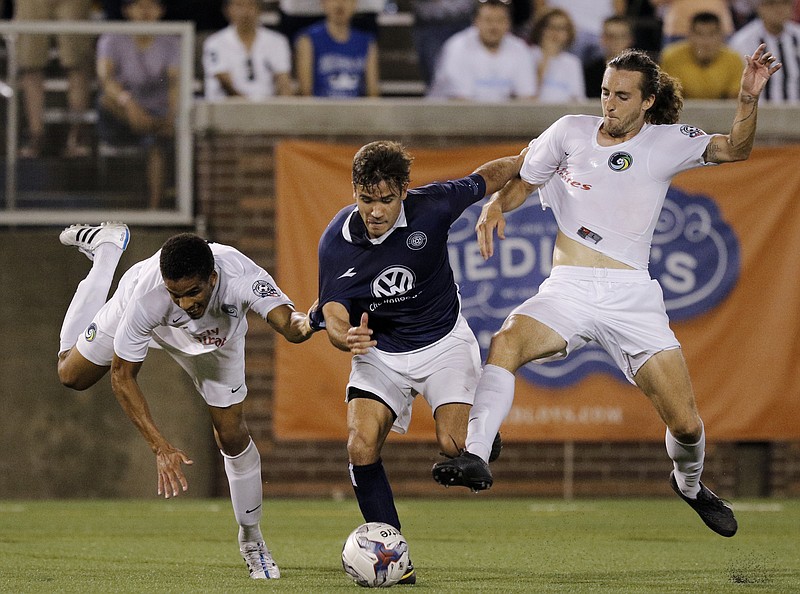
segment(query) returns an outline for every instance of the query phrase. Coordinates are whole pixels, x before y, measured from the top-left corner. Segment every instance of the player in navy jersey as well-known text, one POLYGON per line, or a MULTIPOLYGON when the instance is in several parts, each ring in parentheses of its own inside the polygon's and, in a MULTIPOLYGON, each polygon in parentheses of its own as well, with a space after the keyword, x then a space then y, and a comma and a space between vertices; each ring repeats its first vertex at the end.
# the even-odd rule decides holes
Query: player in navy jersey
POLYGON ((601 98, 604 116, 563 116, 532 142, 520 168, 520 176, 486 203, 476 226, 483 257, 492 256, 494 230, 503 239, 504 213, 519 207, 537 187, 542 205, 553 210, 559 229, 555 244, 551 276, 542 283, 538 293, 513 310, 493 339, 469 419, 465 453, 433 466, 433 479, 445 485, 463 485, 478 491, 492 486, 493 479, 487 462, 492 438, 511 408, 514 395, 514 374, 523 364, 562 358, 592 339, 601 344, 625 374, 650 399, 666 426, 666 447, 674 467, 669 481, 674 491, 694 509, 711 529, 728 538, 738 530, 733 511, 701 482, 706 437, 682 352, 669 324, 660 287, 647 271, 651 239, 672 177, 681 171, 709 164, 747 160, 754 142, 758 99, 768 80, 781 66, 762 44, 747 60, 742 77, 737 109, 730 134, 707 135, 695 127, 677 124, 682 106, 680 87, 643 52, 629 49, 610 61, 604 75, 601 98))
MULTIPOLYGON (((317 308, 311 312, 312 327, 325 327, 332 345, 353 354, 351 372, 346 391, 350 476, 365 522, 380 521, 401 528, 390 486, 379 454, 390 430, 406 433, 414 398, 421 393, 433 409, 438 443, 443 454, 454 457, 464 446, 467 419, 480 372, 480 355, 477 340, 460 312, 460 302, 447 251, 448 229, 467 207, 504 186, 520 170, 516 155, 490 161, 465 178, 408 189, 412 158, 400 144, 388 140, 367 144, 355 154, 352 173, 355 205, 342 209, 328 226, 319 243, 319 296, 317 308)), ((412 565, 401 583, 414 583, 416 576, 412 565)))

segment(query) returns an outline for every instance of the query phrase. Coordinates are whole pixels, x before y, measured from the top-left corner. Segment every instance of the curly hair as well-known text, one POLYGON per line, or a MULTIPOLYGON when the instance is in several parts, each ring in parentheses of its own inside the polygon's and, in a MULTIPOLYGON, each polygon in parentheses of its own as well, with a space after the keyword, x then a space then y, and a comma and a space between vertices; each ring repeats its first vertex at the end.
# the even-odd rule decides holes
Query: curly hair
POLYGON ((199 278, 205 280, 209 279, 214 271, 214 256, 206 240, 192 233, 182 233, 171 237, 163 244, 159 260, 162 277, 167 280, 179 280, 189 278, 199 278))
POLYGON ((410 180, 410 169, 413 159, 402 144, 393 141, 381 140, 364 145, 354 156, 352 172, 352 181, 354 186, 370 190, 375 189, 381 182, 385 182, 391 189, 399 193, 410 180))
POLYGON ((635 49, 630 49, 622 52, 607 63, 607 67, 622 70, 638 72, 642 73, 642 81, 640 87, 643 99, 654 96, 654 103, 647 111, 645 115, 645 121, 654 124, 673 124, 678 122, 683 106, 682 88, 680 82, 665 72, 643 51, 635 49))

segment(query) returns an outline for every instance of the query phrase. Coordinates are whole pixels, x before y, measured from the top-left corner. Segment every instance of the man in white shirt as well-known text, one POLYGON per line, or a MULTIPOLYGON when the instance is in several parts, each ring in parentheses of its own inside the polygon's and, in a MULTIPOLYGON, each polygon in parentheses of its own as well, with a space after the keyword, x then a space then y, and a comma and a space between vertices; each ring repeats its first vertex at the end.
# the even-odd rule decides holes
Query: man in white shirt
POLYGON ((291 95, 293 91, 291 77, 291 50, 287 39, 282 35, 259 25, 260 10, 257 0, 226 0, 225 13, 230 23, 228 27, 209 36, 203 44, 203 65, 205 77, 205 98, 213 101, 231 97, 244 97, 256 101, 270 97, 291 95))
POLYGON ((60 234, 61 243, 76 247, 94 262, 88 275, 78 286, 61 326, 58 374, 63 385, 79 391, 91 387, 111 369, 111 384, 118 402, 156 455, 159 494, 169 498, 189 489, 181 464, 193 464, 187 454, 170 443, 157 427, 136 377, 151 346, 164 348, 193 379, 195 387, 207 403, 217 443, 222 453, 239 534, 239 549, 253 579, 280 578, 280 572, 265 543, 259 526, 262 513, 261 458, 244 422, 243 403, 246 396, 244 350, 248 309, 256 312, 290 342, 303 342, 313 333, 306 314, 298 312, 267 272, 232 247, 208 242, 194 234, 184 233, 171 237, 154 256, 134 265, 123 275, 113 296, 105 302, 119 259, 129 243, 130 233, 125 224, 105 223, 99 226, 73 225, 60 234))
POLYGON ((730 134, 707 135, 696 127, 678 124, 682 103, 678 84, 641 50, 627 50, 609 62, 602 84, 602 117, 579 115, 561 117, 523 151, 520 175, 486 202, 476 226, 479 246, 485 259, 493 254, 493 231, 504 239, 504 213, 519 207, 538 188, 542 206, 552 208, 559 228, 554 248, 552 273, 536 294, 512 311, 493 340, 470 414, 465 450, 458 457, 434 465, 433 478, 442 485, 464 485, 475 490, 488 489, 494 482, 487 462, 492 440, 510 410, 514 395, 515 372, 524 364, 562 358, 593 339, 607 351, 631 383, 636 384, 650 400, 666 425, 666 449, 674 464, 669 483, 711 529, 725 537, 735 535, 738 525, 731 509, 701 482, 706 438, 680 345, 670 328, 661 288, 648 274, 648 260, 653 233, 671 180, 679 172, 708 164, 741 161, 749 156, 755 137, 758 98, 767 82, 782 67, 761 44, 745 65, 736 113, 730 134))
POLYGON ((730 38, 728 45, 741 55, 747 54, 749 49, 763 42, 773 50, 775 57, 784 65, 783 69, 771 78, 764 91, 764 99, 771 103, 800 103, 800 24, 792 22, 793 6, 792 0, 759 0, 757 10, 758 18, 745 25, 730 38))
POLYGON ((513 99, 532 99, 536 93, 535 70, 531 53, 526 43, 510 32, 511 24, 510 2, 503 0, 485 0, 478 3, 473 26, 453 35, 442 48, 428 97, 484 101, 507 101, 513 99))

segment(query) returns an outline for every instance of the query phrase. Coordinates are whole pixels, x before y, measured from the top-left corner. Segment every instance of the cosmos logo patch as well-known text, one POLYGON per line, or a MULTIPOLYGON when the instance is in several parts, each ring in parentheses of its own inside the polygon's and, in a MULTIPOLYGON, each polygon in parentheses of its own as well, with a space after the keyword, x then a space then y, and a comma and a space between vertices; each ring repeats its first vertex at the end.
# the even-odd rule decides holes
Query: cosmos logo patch
POLYGON ((704 131, 694 126, 686 125, 682 125, 680 128, 681 133, 692 138, 705 135, 704 131))
POLYGON ((629 153, 623 152, 615 152, 608 158, 608 165, 611 170, 619 172, 627 170, 633 165, 633 157, 629 153))
POLYGON ((84 337, 87 342, 92 342, 96 338, 97 332, 97 325, 93 322, 85 329, 84 337))

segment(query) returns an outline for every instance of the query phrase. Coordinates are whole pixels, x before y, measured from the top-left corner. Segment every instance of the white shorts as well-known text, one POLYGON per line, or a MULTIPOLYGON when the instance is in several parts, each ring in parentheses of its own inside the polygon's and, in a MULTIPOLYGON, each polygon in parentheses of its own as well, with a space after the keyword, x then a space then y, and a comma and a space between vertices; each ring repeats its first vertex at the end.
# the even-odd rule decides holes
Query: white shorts
POLYGON ((669 325, 661 287, 656 280, 651 279, 647 271, 563 266, 556 266, 542 284, 538 293, 513 310, 510 315, 524 315, 538 320, 562 336, 567 343, 565 351, 534 361, 540 363, 560 359, 593 340, 602 346, 631 383, 641 366, 653 355, 664 350, 681 348, 669 325))
MULTIPOLYGON (((227 342, 223 348, 197 355, 187 355, 168 346, 151 339, 150 348, 163 348, 185 370, 192 380, 197 390, 209 406, 220 407, 227 407, 243 401, 247 394, 245 374, 244 339, 227 342)), ((96 315, 91 323, 77 341, 76 346, 81 354, 89 361, 100 366, 110 366, 114 355, 114 337, 128 299, 138 279, 138 263, 128 271, 121 279, 117 290, 96 315)))
POLYGON ((411 419, 412 406, 415 396, 421 393, 434 412, 441 405, 453 403, 472 404, 476 387, 481 373, 480 350, 476 339, 465 318, 460 314, 456 325, 449 334, 430 346, 410 353, 387 353, 372 347, 366 354, 353 356, 348 388, 353 387, 376 395, 392 410, 396 417, 392 430, 398 433, 406 433, 411 419))

